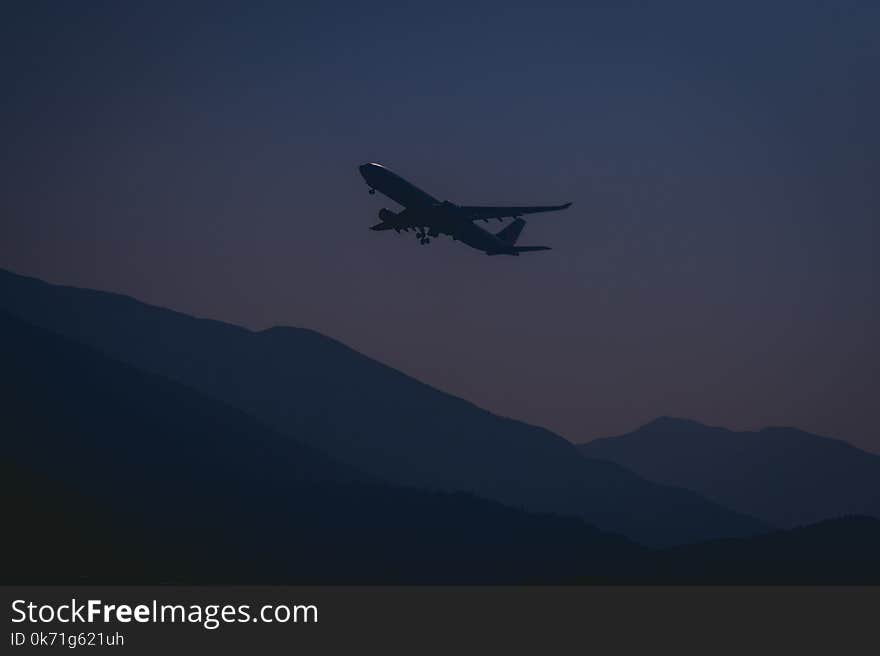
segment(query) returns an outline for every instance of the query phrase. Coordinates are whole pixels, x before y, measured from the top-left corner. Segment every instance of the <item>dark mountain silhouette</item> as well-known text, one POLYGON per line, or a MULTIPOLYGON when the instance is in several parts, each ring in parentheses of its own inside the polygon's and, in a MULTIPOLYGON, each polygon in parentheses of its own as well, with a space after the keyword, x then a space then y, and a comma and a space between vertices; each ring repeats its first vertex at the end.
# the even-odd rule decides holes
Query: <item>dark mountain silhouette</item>
POLYGON ((8 501, 4 519, 4 556, 0 582, 16 583, 456 583, 880 583, 880 521, 853 517, 800 529, 651 551, 623 538, 596 530, 579 519, 523 512, 467 494, 431 492, 376 483, 286 435, 280 435, 241 412, 185 386, 115 361, 99 352, 0 312, 0 390, 4 421, 0 455, 0 489, 8 501))
POLYGON ((0 397, 3 403, 2 486, 5 500, 2 583, 77 582, 298 582, 393 583, 562 582, 577 574, 597 581, 624 575, 646 550, 623 538, 601 532, 578 519, 525 513, 462 493, 435 493, 370 482, 363 475, 288 437, 276 433, 240 411, 182 385, 117 362, 92 349, 0 313, 0 397))
POLYGON ((707 539, 754 534, 765 529, 765 524, 709 501, 690 491, 652 484, 618 465, 579 456, 575 446, 548 431, 494 415, 460 399, 438 391, 310 330, 279 328, 258 332, 150 306, 120 295, 51 285, 7 272, 0 272, 0 309, 92 347, 134 367, 175 380, 244 411, 280 433, 300 439, 323 450, 340 461, 389 482, 432 489, 464 491, 533 511, 576 515, 605 530, 619 532, 647 544, 668 545, 707 539))
POLYGON ((651 566, 657 583, 742 584, 880 584, 880 520, 870 517, 852 516, 822 522, 803 527, 775 532, 746 539, 730 539, 676 547, 657 554, 656 564, 651 566))
POLYGON ((778 526, 791 527, 845 515, 868 515, 880 517, 880 457, 860 450, 842 441, 818 436, 791 428, 766 428, 757 432, 735 432, 682 419, 660 418, 623 436, 598 439, 578 446, 582 454, 615 462, 655 482, 685 487, 727 506, 778 526))

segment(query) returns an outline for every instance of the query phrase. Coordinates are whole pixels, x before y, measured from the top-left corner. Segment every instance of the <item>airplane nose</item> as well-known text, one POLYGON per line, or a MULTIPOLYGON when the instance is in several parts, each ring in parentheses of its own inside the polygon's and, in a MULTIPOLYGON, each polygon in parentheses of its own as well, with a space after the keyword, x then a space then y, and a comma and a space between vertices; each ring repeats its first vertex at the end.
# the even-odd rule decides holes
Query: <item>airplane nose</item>
POLYGON ((363 164, 358 167, 359 172, 364 179, 364 180, 368 182, 375 177, 376 172, 380 169, 376 164, 368 162, 368 163, 363 164))

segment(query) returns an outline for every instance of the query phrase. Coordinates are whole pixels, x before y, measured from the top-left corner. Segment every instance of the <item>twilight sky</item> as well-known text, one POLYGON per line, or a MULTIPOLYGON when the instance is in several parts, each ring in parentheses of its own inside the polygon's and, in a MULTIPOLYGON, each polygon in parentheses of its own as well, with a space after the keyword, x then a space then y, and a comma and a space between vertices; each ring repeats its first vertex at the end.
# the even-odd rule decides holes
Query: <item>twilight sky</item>
POLYGON ((384 3, 216 2, 206 3, 6 2, 2 14, 0 267, 57 282, 126 293, 158 305, 261 329, 278 323, 314 328, 424 381, 499 413, 545 426, 576 442, 629 430, 659 415, 683 416, 736 429, 789 424, 880 451, 880 360, 876 254, 880 188, 880 6, 875 2, 583 2, 579 3, 384 3), (555 250, 517 258, 489 257, 443 238, 421 248, 414 237, 369 231, 379 207, 397 207, 379 195, 368 196, 356 166, 378 160, 438 197, 469 204, 575 203, 569 211, 531 218, 520 243, 550 245, 555 250))

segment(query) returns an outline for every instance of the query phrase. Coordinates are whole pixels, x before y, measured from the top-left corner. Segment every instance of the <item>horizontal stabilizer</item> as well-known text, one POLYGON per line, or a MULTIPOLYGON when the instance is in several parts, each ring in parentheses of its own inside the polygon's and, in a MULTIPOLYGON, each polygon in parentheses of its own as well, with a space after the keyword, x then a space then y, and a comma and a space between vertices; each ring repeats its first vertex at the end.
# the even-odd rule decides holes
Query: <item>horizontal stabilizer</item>
POLYGON ((381 222, 377 224, 370 227, 369 229, 375 231, 380 231, 393 229, 393 226, 385 222, 381 222))

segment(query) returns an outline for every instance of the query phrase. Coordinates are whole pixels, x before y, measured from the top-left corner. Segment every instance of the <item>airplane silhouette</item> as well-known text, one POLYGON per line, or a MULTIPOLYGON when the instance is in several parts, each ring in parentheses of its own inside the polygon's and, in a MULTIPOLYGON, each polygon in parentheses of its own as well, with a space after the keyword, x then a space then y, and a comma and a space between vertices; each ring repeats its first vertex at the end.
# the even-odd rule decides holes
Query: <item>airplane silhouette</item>
POLYGON ((421 245, 430 243, 431 238, 445 234, 489 255, 518 255, 524 252, 551 250, 545 246, 515 246, 526 223, 520 215, 561 210, 568 208, 572 203, 552 206, 466 206, 438 200, 380 164, 368 163, 360 166, 359 171, 369 187, 369 193, 374 194, 378 190, 404 207, 403 211, 395 212, 383 207, 378 214, 380 222, 369 229, 376 231, 393 230, 397 232, 414 229, 421 245), (511 217, 515 220, 498 232, 493 234, 476 225, 477 220, 501 219, 511 217))

